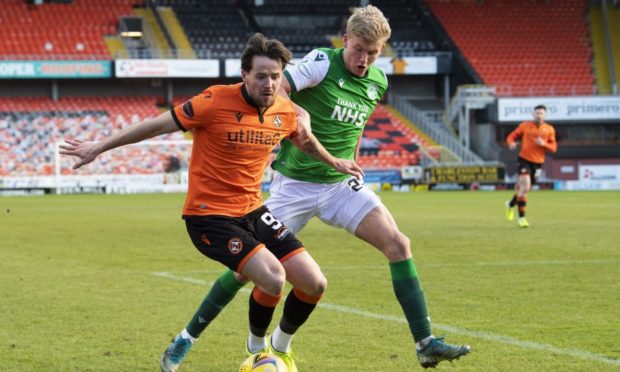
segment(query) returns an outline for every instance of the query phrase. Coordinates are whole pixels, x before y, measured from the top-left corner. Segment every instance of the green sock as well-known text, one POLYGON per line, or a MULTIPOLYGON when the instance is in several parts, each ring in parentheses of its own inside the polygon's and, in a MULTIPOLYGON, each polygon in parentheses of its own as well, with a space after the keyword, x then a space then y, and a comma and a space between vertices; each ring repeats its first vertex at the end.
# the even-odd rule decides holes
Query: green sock
POLYGON ((412 258, 400 262, 390 263, 390 270, 395 294, 402 308, 407 320, 412 334, 416 343, 420 341, 432 334, 431 329, 431 325, 424 294, 419 282, 417 272, 412 258))
POLYGON ((238 291, 243 287, 245 283, 241 283, 236 280, 233 271, 229 270, 222 274, 214 284, 204 300, 186 328, 189 334, 197 339, 210 323, 220 312, 234 297, 238 291))

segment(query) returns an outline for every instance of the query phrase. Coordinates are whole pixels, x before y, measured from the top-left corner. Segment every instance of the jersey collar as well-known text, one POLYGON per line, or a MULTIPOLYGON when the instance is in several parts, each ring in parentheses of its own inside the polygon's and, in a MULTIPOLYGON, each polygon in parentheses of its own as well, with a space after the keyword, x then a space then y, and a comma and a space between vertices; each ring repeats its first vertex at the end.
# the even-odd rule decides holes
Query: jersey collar
POLYGON ((255 108, 259 117, 260 124, 264 122, 264 112, 266 112, 268 108, 267 108, 262 112, 260 112, 260 110, 255 101, 250 95, 247 90, 245 83, 241 85, 241 92, 243 97, 246 102, 246 103, 255 108))

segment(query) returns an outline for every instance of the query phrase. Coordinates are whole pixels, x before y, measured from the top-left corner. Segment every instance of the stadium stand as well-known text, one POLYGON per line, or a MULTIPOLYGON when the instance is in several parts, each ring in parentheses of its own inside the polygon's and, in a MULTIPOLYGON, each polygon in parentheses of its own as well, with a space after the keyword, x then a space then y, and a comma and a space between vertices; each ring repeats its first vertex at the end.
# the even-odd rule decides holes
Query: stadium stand
MULTIPOLYGON (((296 58, 302 57, 312 49, 320 47, 341 47, 341 39, 349 9, 360 4, 356 0, 324 0, 311 2, 304 0, 275 0, 262 3, 240 0, 223 1, 173 0, 150 0, 144 9, 136 9, 135 13, 145 18, 157 37, 154 43, 164 44, 149 14, 154 14, 161 19, 164 31, 172 38, 180 58, 237 58, 242 50, 248 37, 255 32, 261 32, 269 36, 282 40, 293 53, 296 58), (183 28, 172 26, 170 19, 177 21, 183 28), (190 44, 185 45, 185 37, 190 44), (186 49, 191 55, 185 55, 186 49)), ((395 20, 393 28, 394 52, 391 43, 386 48, 384 56, 403 56, 437 50, 436 43, 424 22, 425 17, 420 13, 419 7, 404 0, 390 1, 372 1, 372 3, 386 8, 386 15, 395 20)), ((162 55, 157 51, 151 51, 150 55, 162 55)), ((163 55, 168 53, 164 50, 163 55)))
MULTIPOLYGON (((0 98, 0 176, 14 176, 53 175, 55 167, 55 143, 67 138, 82 138, 88 140, 101 140, 114 131, 131 124, 159 115, 160 111, 155 104, 155 97, 81 97, 79 98, 63 98, 57 101, 53 101, 46 98, 0 98)), ((136 174, 159 173, 165 171, 167 154, 167 149, 161 148, 146 149, 127 147, 102 155, 101 159, 82 170, 70 171, 70 159, 63 158, 63 174, 108 174, 129 173, 136 174)), ((157 139, 184 140, 180 131, 157 139)), ((187 162, 189 155, 184 154, 176 156, 187 162)))
POLYGON ((587 3, 581 0, 543 1, 513 1, 509 0, 463 1, 428 0, 431 9, 460 50, 486 84, 496 86, 498 95, 502 96, 547 95, 590 95, 596 92, 591 64, 592 54, 586 19, 587 3))
MULTIPOLYGON (((397 0, 370 0, 371 4, 380 7, 391 21, 392 36, 384 57, 422 55, 439 56, 450 48, 449 68, 435 74, 419 75, 395 73, 390 76, 389 105, 382 105, 370 116, 361 145, 360 163, 366 169, 396 169, 408 165, 456 164, 500 160, 507 164, 508 173, 513 172, 514 154, 504 150, 504 137, 517 123, 497 123, 493 107, 470 112, 471 145, 463 145, 445 125, 447 101, 457 87, 482 78, 486 84, 495 86, 500 97, 610 94, 604 37, 599 10, 594 0, 435 0, 419 1, 397 0), (431 135, 437 144, 411 125, 411 121, 431 135)), ((197 57, 219 59, 239 57, 248 36, 258 31, 282 39, 299 58, 313 48, 338 46, 350 8, 361 4, 354 0, 224 0, 61 0, 35 5, 26 0, 3 0, 0 15, 0 61, 83 60, 87 59, 110 60, 129 56, 139 58, 192 58, 194 50, 197 57), (135 44, 120 35, 119 18, 142 16, 156 41, 143 43, 150 49, 145 55, 136 54, 135 44), (184 46, 183 38, 192 43, 184 46)), ((221 74, 217 79, 163 77, 138 79, 49 78, 42 76, 15 79, 6 73, 0 97, 0 176, 55 175, 55 143, 88 127, 90 140, 102 138, 112 130, 160 114, 157 104, 172 97, 193 94, 212 84, 237 82, 221 74), (58 101, 42 97, 48 93, 58 101)), ((556 128, 561 147, 554 157, 558 159, 619 158, 620 128, 615 119, 590 120, 561 122, 556 128)), ((70 171, 71 159, 61 157, 62 174, 145 174, 165 171, 170 153, 162 148, 146 152, 137 146, 105 154, 98 162, 76 172, 70 171)), ((620 61, 620 7, 611 4, 608 8, 612 49, 616 61, 620 61)), ((187 139, 180 132, 164 138, 179 140, 187 139)), ((183 163, 189 161, 187 150, 176 157, 183 163)), ((620 63, 616 63, 616 75, 620 77, 620 63)))
MULTIPOLYGON (((596 79, 599 92, 599 94, 610 94, 612 91, 610 73, 604 34, 603 17, 600 6, 591 5, 589 11, 588 17, 591 35, 596 79)), ((620 8, 610 5, 607 9, 610 41, 613 58, 615 62, 614 70, 616 78, 620 77, 620 8)))
POLYGON ((260 31, 271 37, 280 39, 293 53, 297 57, 301 57, 314 48, 331 46, 331 37, 340 37, 345 27, 346 16, 350 7, 358 5, 359 2, 348 0, 323 0, 310 2, 302 0, 280 0, 276 1, 269 1, 262 5, 252 5, 250 9, 260 31))
POLYGON ((0 15, 0 59, 26 59, 35 60, 66 59, 83 60, 88 59, 107 60, 111 58, 104 39, 105 35, 116 34, 119 16, 132 14, 132 6, 142 4, 142 0, 76 0, 69 4, 52 3, 34 6, 28 5, 22 0, 3 0, 0 15))
MULTIPOLYGON (((186 0, 177 1, 167 0, 156 0, 157 7, 168 6, 173 8, 199 58, 236 58, 242 50, 245 40, 251 33, 260 32, 283 41, 296 57, 302 57, 314 48, 336 46, 346 26, 345 22, 350 8, 359 5, 359 1, 347 0, 322 0, 318 1, 294 0, 275 0, 258 4, 248 1, 235 1, 229 2, 186 0), (231 30, 230 24, 238 26, 231 30)), ((437 42, 427 26, 418 6, 406 0, 387 1, 389 0, 371 1, 383 9, 392 22, 393 34, 385 55, 393 55, 390 49, 394 48, 400 57, 416 53, 434 51, 438 49, 437 42)))
MULTIPOLYGON (((88 140, 100 140, 112 132, 126 126, 161 114, 154 97, 89 97, 69 98, 54 101, 44 98, 0 98, 0 176, 12 176, 53 175, 55 171, 55 143, 67 138, 78 137, 88 140)), ((380 105, 371 116, 367 124, 361 147, 360 165, 368 169, 388 169, 419 164, 421 155, 420 148, 434 156, 438 156, 433 148, 436 144, 417 129, 405 123, 387 108, 380 105)), ((150 149, 125 147, 105 154, 96 162, 81 170, 70 171, 70 159, 63 158, 62 174, 137 174, 160 173, 165 171, 166 159, 170 154, 169 149, 155 147, 150 149)), ((175 150, 175 156, 186 164, 189 160, 189 148, 175 150)), ((180 131, 157 139, 178 140, 186 139, 180 131)), ((187 98, 177 97, 174 102, 179 105, 187 98)))
POLYGON ((167 35, 171 38, 169 39, 176 49, 176 53, 179 58, 186 58, 193 59, 197 58, 190 41, 187 36, 187 35, 173 9, 169 7, 156 7, 152 14, 160 19, 161 19, 162 25, 166 30, 167 35))
POLYGON ((359 164, 364 168, 371 169, 375 168, 379 169, 400 168, 404 166, 420 164, 421 153, 428 153, 435 158, 439 155, 433 148, 436 144, 416 128, 409 125, 404 122, 385 106, 379 104, 367 122, 360 148, 359 164))
POLYGON ((240 14, 237 7, 230 2, 215 0, 158 0, 154 2, 158 6, 167 6, 173 9, 189 40, 198 58, 238 58, 243 50, 246 40, 253 32, 247 22, 240 14))
POLYGON ((156 49, 158 53, 150 52, 159 58, 169 58, 171 55, 170 47, 162 29, 160 28, 154 10, 148 7, 143 8, 134 8, 134 14, 135 14, 143 19, 143 29, 148 30, 149 34, 149 42, 152 44, 150 49, 156 49))
POLYGON ((401 57, 441 50, 441 44, 437 39, 436 33, 432 32, 418 4, 408 0, 375 0, 371 3, 380 8, 389 19, 392 30, 392 35, 389 41, 389 44, 397 56, 401 57))

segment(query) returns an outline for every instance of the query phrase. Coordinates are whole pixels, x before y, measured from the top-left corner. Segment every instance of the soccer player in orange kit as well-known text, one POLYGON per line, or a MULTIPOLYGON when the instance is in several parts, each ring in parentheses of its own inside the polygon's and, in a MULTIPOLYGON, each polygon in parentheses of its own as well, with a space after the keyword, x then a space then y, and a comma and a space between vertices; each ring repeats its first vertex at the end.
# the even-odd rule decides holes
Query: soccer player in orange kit
MULTIPOLYGON (((243 83, 228 85, 213 85, 191 99, 154 119, 149 119, 122 129, 99 143, 68 138, 61 147, 60 154, 78 157, 74 169, 90 163, 100 154, 111 149, 174 131, 193 130, 192 158, 189 165, 189 186, 182 214, 191 240, 202 254, 251 280, 255 285, 249 300, 249 325, 248 350, 268 350, 266 334, 276 306, 283 295, 285 278, 293 285, 285 301, 281 324, 285 322, 295 332, 310 316, 325 290, 326 281, 318 265, 291 231, 270 213, 262 201, 261 185, 264 169, 274 147, 286 138, 302 151, 324 162, 336 170, 358 178, 363 177, 363 171, 353 160, 336 158, 325 149, 311 132, 309 118, 296 108, 290 100, 279 95, 284 69, 293 56, 280 41, 257 34, 249 39, 241 58, 243 83)), ((160 365, 163 372, 176 372, 198 336, 191 326, 180 332, 162 354, 160 365)), ((297 372, 291 352, 274 352, 284 360, 291 372, 297 372)), ((233 273, 214 286, 235 287, 233 273)), ((195 328, 206 319, 197 316, 189 323, 195 328)))
POLYGON ((544 162, 546 152, 556 153, 557 149, 557 145, 555 135, 555 129, 549 124, 544 121, 547 113, 547 108, 543 105, 539 105, 534 108, 534 120, 520 123, 518 127, 507 136, 507 140, 508 147, 514 151, 517 147, 516 139, 521 139, 521 149, 518 156, 517 163, 519 175, 515 187, 515 194, 511 200, 506 202, 506 218, 510 221, 514 219, 514 213, 512 208, 517 204, 519 216, 518 227, 525 228, 530 225, 525 217, 527 198, 527 193, 540 175, 541 167, 544 162))

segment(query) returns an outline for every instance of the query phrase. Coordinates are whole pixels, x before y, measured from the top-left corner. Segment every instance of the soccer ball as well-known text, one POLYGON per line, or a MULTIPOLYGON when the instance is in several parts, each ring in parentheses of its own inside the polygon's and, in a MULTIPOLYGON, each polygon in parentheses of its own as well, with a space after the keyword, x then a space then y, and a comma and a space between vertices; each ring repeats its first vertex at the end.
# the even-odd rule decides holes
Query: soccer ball
POLYGON ((271 353, 261 352, 249 356, 246 360, 244 360, 239 369, 239 372, 288 372, 289 370, 283 360, 279 357, 271 353))

